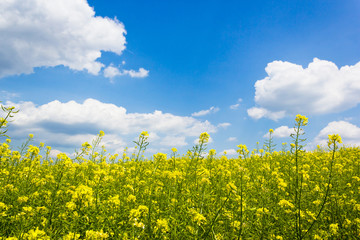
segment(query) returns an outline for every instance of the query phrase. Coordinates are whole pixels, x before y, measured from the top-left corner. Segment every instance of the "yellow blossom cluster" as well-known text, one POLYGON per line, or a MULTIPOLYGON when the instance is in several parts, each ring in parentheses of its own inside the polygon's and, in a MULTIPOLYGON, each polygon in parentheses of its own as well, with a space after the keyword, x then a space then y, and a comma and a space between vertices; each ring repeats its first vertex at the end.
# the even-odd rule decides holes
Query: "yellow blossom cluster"
MULTIPOLYGON (((360 147, 344 147, 303 151, 298 155, 290 150, 269 152, 266 148, 254 150, 251 154, 245 145, 238 145, 239 156, 232 158, 223 154, 217 154, 215 149, 206 150, 210 137, 207 132, 200 134, 198 148, 183 155, 178 154, 176 148, 171 149, 171 154, 157 153, 150 158, 140 157, 141 151, 135 156, 127 153, 110 155, 99 143, 105 132, 100 131, 95 141, 91 144, 86 142, 81 146, 81 150, 74 155, 61 153, 54 157, 50 157, 51 147, 45 147, 45 143, 33 144, 34 136, 30 135, 32 145, 26 145, 23 150, 15 151, 9 139, 0 144, 0 239, 200 239, 292 239, 300 233, 308 235, 299 235, 304 239, 360 239, 360 161, 360 147)), ((141 132, 137 148, 143 150, 147 147, 148 132, 141 132)), ((329 135, 329 147, 341 143, 341 138, 337 135, 329 135)), ((308 119, 299 114, 296 119, 300 126, 306 126, 308 119)))

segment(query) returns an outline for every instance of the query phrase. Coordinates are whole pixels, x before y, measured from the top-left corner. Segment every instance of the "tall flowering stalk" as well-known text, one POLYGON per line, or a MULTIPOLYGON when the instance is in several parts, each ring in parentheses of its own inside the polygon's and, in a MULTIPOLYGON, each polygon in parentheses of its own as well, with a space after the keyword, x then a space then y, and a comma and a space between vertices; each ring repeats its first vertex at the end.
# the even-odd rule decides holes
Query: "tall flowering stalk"
POLYGON ((297 239, 302 239, 301 234, 302 236, 301 223, 301 203, 302 183, 303 179, 302 174, 300 175, 299 165, 300 161, 300 155, 303 151, 303 147, 302 143, 307 139, 300 137, 305 134, 304 130, 301 128, 308 124, 308 118, 299 114, 295 117, 295 124, 294 129, 295 133, 291 134, 292 139, 293 137, 292 150, 291 150, 294 155, 295 163, 295 193, 294 200, 296 208, 296 215, 295 213, 296 218, 295 227, 296 235, 297 239))
POLYGON ((322 212, 327 201, 327 199, 330 193, 331 183, 333 166, 334 164, 336 150, 338 149, 338 144, 342 143, 342 140, 340 136, 341 135, 335 134, 331 135, 328 135, 328 147, 332 154, 331 153, 332 156, 330 162, 329 179, 328 177, 327 187, 324 199, 321 206, 319 211, 315 219, 305 233, 301 238, 301 239, 305 237, 312 228, 320 216, 322 212))
POLYGON ((269 139, 265 141, 264 146, 265 146, 267 151, 270 153, 271 153, 275 150, 276 144, 274 144, 273 137, 274 130, 273 129, 269 129, 269 139))
POLYGON ((138 152, 135 159, 135 162, 139 161, 140 154, 141 152, 146 150, 146 149, 149 144, 148 139, 149 135, 147 131, 143 131, 139 136, 139 137, 138 141, 134 141, 138 148, 138 152))
POLYGON ((210 136, 207 132, 204 132, 200 134, 198 142, 193 148, 192 155, 192 164, 194 164, 194 168, 195 168, 194 172, 195 178, 196 186, 198 186, 197 171, 198 167, 198 163, 201 158, 202 158, 202 154, 206 149, 207 143, 209 142, 210 136))

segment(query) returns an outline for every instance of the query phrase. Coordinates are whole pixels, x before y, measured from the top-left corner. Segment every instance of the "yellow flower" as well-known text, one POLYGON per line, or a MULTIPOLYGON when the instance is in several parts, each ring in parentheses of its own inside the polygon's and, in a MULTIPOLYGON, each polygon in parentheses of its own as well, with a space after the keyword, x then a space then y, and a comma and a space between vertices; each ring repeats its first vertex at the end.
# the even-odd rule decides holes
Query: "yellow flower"
POLYGON ((175 152, 173 153, 177 152, 177 149, 175 148, 170 149, 173 151, 171 152, 175 152))
POLYGON ((127 201, 130 202, 135 202, 136 200, 136 196, 132 195, 130 195, 127 197, 127 201))
POLYGON ((1 211, 5 210, 5 212, 8 208, 6 204, 2 202, 0 202, 0 211, 1 211))
POLYGON ((142 131, 140 135, 140 137, 148 137, 149 135, 147 131, 142 131))
POLYGON ((41 230, 40 231, 38 227, 34 230, 33 229, 29 231, 29 232, 25 234, 25 239, 32 240, 37 240, 39 239, 46 240, 51 238, 47 236, 45 232, 41 230))
POLYGON ((294 208, 294 205, 290 202, 284 199, 283 199, 281 200, 280 200, 278 204, 283 207, 287 207, 294 208))
POLYGON ((275 130, 271 129, 269 131, 270 134, 274 133, 274 131, 275 130))
POLYGON ((20 204, 21 203, 27 202, 29 198, 25 196, 21 196, 20 198, 19 196, 17 200, 20 204))
POLYGON ((200 134, 199 141, 200 144, 204 143, 208 143, 210 136, 207 132, 204 132, 200 134))
POLYGON ((190 209, 189 211, 192 216, 192 221, 196 223, 196 224, 200 226, 201 224, 206 223, 206 219, 203 215, 199 213, 194 209, 190 209))
POLYGON ((86 150, 93 148, 92 147, 88 142, 84 142, 82 145, 82 147, 86 150))
POLYGON ((342 143, 342 140, 340 135, 336 134, 331 134, 333 135, 328 135, 329 140, 328 141, 328 145, 329 147, 333 145, 335 145, 336 146, 338 142, 339 144, 342 143))
POLYGON ((70 210, 71 211, 75 210, 76 208, 76 204, 73 202, 67 202, 66 204, 66 208, 70 210))
POLYGON ((7 123, 8 123, 4 118, 0 118, 0 126, 2 127, 6 127, 7 123))
POLYGON ((105 135, 104 131, 101 130, 99 133, 99 137, 103 137, 105 135))
POLYGON ((33 153, 35 155, 39 154, 40 150, 38 147, 30 145, 29 148, 28 152, 33 153))
POLYGON ((338 230, 338 223, 334 224, 330 224, 329 229, 332 234, 332 235, 336 235, 338 230))
POLYGON ((154 160, 159 161, 157 162, 161 162, 167 160, 167 155, 163 153, 158 153, 154 155, 154 160))
POLYGON ((86 231, 86 235, 85 239, 87 240, 91 240, 106 239, 109 237, 109 234, 105 232, 104 234, 103 230, 99 231, 89 230, 86 231))
POLYGON ((169 228, 168 223, 166 219, 158 219, 156 222, 155 232, 158 232, 159 230, 163 233, 165 233, 169 231, 169 228))
POLYGON ((35 136, 33 134, 29 134, 29 138, 33 138, 35 136))
POLYGON ((64 238, 61 239, 66 240, 77 240, 79 239, 81 235, 80 234, 72 233, 74 232, 70 232, 66 235, 62 237, 64 238))
POLYGON ((295 121, 299 124, 301 125, 299 126, 306 126, 308 122, 308 118, 299 114, 295 116, 297 117, 296 118, 295 121))

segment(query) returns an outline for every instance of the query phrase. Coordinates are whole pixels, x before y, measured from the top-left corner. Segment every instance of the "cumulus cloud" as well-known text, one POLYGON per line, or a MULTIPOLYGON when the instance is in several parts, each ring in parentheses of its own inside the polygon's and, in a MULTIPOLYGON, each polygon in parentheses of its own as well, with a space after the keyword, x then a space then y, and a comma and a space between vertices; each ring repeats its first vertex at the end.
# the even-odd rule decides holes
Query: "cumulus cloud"
POLYGON ((209 114, 218 112, 220 109, 217 107, 212 106, 212 107, 209 108, 211 109, 203 110, 202 110, 198 112, 192 113, 192 116, 195 117, 204 116, 209 114))
POLYGON ((360 146, 360 128, 357 126, 353 124, 346 121, 334 121, 329 123, 326 127, 322 129, 316 137, 311 145, 314 147, 317 145, 320 145, 327 146, 328 139, 328 135, 335 134, 339 134, 342 138, 342 140, 343 144, 348 145, 355 145, 360 146))
POLYGON ((264 108, 253 107, 249 109, 248 108, 247 112, 250 117, 257 120, 258 119, 265 117, 273 120, 276 121, 284 117, 285 115, 285 111, 272 112, 264 108))
POLYGON ((122 76, 127 75, 131 77, 132 78, 144 78, 148 76, 149 72, 149 71, 143 68, 139 68, 139 70, 138 71, 132 70, 121 70, 111 65, 104 69, 104 76, 111 79, 117 76, 122 76))
POLYGON ((173 143, 177 146, 186 146, 186 137, 197 137, 203 132, 207 132, 212 133, 217 131, 217 127, 206 121, 200 121, 192 117, 184 117, 158 111, 150 113, 128 113, 125 108, 112 104, 104 103, 94 99, 87 99, 82 103, 71 101, 64 103, 57 101, 53 101, 43 105, 38 106, 31 102, 26 102, 14 103, 7 100, 6 105, 12 105, 20 110, 11 126, 11 136, 20 138, 32 133, 42 141, 58 146, 78 146, 85 141, 90 141, 95 137, 99 130, 105 131, 104 142, 112 148, 120 150, 124 148, 127 143, 131 143, 132 138, 144 130, 150 133, 149 139, 153 145, 164 146, 174 146, 173 143))
POLYGON ((248 113, 251 118, 258 119, 263 117, 276 120, 283 117, 288 114, 323 114, 340 112, 354 107, 360 103, 360 62, 352 66, 344 66, 339 69, 333 62, 322 60, 315 58, 306 68, 290 62, 276 61, 269 63, 265 69, 268 76, 262 80, 258 80, 255 84, 255 101, 258 106, 248 109, 248 113))
POLYGON ((143 68, 139 68, 139 70, 138 71, 132 70, 123 70, 123 74, 126 75, 128 75, 133 78, 143 78, 148 76, 149 71, 143 68))
POLYGON ((105 17, 95 16, 95 10, 84 0, 54 0, 50 1, 40 0, 13 0, 9 1, 0 1, 0 77, 18 74, 27 74, 32 73, 35 67, 49 67, 63 65, 75 70, 86 70, 92 74, 98 74, 101 69, 104 65, 100 62, 96 60, 101 57, 101 51, 106 51, 115 53, 120 55, 125 48, 126 41, 125 37, 126 31, 123 24, 116 19, 112 19, 105 17))
POLYGON ((122 74, 119 69, 111 65, 104 69, 104 76, 107 78, 111 78, 111 79, 117 76, 123 75, 122 74))
MULTIPOLYGON (((281 138, 290 137, 291 134, 294 133, 294 128, 290 128, 287 126, 281 126, 277 128, 275 128, 273 133, 272 136, 276 138, 281 138)), ((267 133, 262 137, 267 138, 269 137, 269 132, 267 133)))

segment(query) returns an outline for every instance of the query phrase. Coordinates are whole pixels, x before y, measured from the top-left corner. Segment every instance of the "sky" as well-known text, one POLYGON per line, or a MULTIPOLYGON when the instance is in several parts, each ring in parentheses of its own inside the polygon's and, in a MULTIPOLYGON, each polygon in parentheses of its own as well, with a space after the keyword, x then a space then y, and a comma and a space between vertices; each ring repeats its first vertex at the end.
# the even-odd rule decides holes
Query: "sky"
POLYGON ((325 145, 329 134, 340 134, 346 146, 360 145, 360 1, 354 0, 234 1, 170 1, 66 0, 0 0, 0 100, 4 106, 14 106, 20 110, 8 127, 13 146, 20 146, 30 134, 34 134, 34 145, 42 142, 52 147, 54 156, 60 152, 71 154, 86 141, 91 142, 102 129, 106 133, 102 142, 110 152, 121 153, 127 146, 131 152, 134 146, 134 142, 142 131, 148 131, 150 143, 146 153, 150 155, 158 152, 169 153, 174 146, 182 153, 193 147, 201 132, 208 132, 211 138, 207 149, 216 149, 218 154, 236 155, 237 144, 246 144, 250 150, 267 139, 269 129, 274 129, 274 138, 279 151, 283 142, 290 143, 296 114, 302 114, 309 118, 309 125, 304 127, 307 149, 314 149, 318 145, 325 145))

